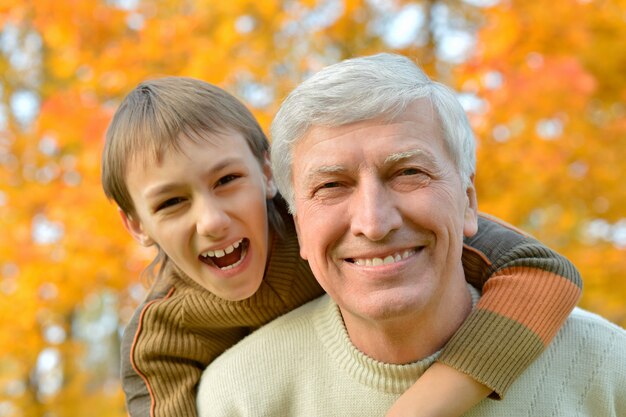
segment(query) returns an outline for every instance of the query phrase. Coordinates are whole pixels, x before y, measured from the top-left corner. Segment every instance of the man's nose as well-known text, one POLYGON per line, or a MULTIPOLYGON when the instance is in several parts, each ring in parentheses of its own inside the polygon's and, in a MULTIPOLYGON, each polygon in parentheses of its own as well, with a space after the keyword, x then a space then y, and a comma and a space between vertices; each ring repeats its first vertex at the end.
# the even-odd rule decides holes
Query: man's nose
POLYGON ((197 199, 197 203, 195 208, 196 218, 196 228, 199 235, 215 238, 223 237, 227 231, 231 221, 230 217, 221 205, 209 196, 203 196, 197 199))
POLYGON ((395 201, 394 196, 392 191, 387 189, 382 181, 378 179, 368 179, 367 181, 363 181, 359 184, 352 197, 350 218, 351 224, 351 232, 356 236, 360 235, 364 236, 373 241, 378 241, 383 239, 393 231, 399 229, 402 222, 402 218, 395 201))

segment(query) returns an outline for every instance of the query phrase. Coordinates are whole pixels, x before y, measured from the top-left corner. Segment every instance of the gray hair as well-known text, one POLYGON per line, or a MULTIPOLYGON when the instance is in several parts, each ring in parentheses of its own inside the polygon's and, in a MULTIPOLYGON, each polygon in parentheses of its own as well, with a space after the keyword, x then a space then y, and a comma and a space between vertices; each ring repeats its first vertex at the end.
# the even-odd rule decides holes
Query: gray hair
POLYGON ((466 185, 475 172, 476 161, 474 136, 465 112, 453 91, 442 84, 432 81, 412 60, 400 55, 383 53, 377 55, 348 59, 323 69, 294 89, 283 102, 271 125, 272 148, 271 155, 274 178, 281 193, 287 202, 291 213, 295 213, 295 199, 292 183, 292 163, 295 144, 314 126, 339 126, 381 117, 385 121, 390 121, 403 113, 411 103, 424 98, 430 100, 441 122, 447 147, 466 185))

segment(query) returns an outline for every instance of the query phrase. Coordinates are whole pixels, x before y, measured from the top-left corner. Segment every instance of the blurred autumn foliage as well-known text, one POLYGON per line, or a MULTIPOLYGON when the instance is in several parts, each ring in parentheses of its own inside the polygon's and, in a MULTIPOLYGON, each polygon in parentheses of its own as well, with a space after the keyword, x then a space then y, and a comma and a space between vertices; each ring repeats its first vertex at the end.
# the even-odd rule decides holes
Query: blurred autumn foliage
POLYGON ((582 305, 626 327, 626 41, 626 0, 555 0, 547 3, 517 0, 414 1, 390 0, 28 0, 0 2, 0 416, 124 416, 125 412, 117 373, 119 333, 146 290, 138 275, 153 253, 137 248, 120 225, 115 208, 104 198, 99 182, 99 162, 105 129, 120 99, 141 80, 162 75, 187 75, 221 85, 247 102, 266 129, 284 94, 313 71, 343 58, 386 50, 399 52, 418 60, 432 76, 457 89, 475 128, 479 145, 477 182, 480 208, 523 228, 571 259, 583 273, 585 285, 582 305))

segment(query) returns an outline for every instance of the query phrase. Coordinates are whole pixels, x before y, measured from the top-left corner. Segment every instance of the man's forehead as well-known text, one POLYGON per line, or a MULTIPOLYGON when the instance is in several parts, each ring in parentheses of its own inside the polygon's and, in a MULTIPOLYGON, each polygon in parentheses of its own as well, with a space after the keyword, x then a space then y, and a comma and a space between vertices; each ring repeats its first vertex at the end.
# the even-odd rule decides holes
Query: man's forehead
POLYGON ((388 164, 410 159, 432 159, 437 152, 443 140, 440 134, 432 130, 421 129, 406 123, 401 124, 370 126, 356 126, 350 130, 340 130, 334 131, 323 128, 313 130, 293 148, 294 163, 299 165, 303 164, 308 166, 315 165, 327 167, 322 169, 328 169, 342 161, 357 158, 368 158, 374 160, 379 164, 388 164))
POLYGON ((315 142, 326 141, 334 138, 349 137, 354 140, 360 139, 364 131, 374 129, 381 135, 392 135, 425 132, 429 134, 442 131, 441 120, 437 117, 432 104, 429 99, 420 99, 411 103, 400 113, 394 116, 385 114, 369 119, 365 119, 336 125, 328 124, 312 124, 296 143, 296 147, 303 142, 315 142))

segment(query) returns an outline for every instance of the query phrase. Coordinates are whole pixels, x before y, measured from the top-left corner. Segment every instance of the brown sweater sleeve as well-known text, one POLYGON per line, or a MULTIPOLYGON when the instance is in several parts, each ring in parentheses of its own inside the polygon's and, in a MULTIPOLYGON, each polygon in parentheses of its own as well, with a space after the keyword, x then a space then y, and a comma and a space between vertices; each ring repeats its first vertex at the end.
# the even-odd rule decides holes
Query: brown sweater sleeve
POLYGON ((136 310, 124 333, 121 352, 122 384, 126 397, 127 409, 131 417, 145 417, 196 416, 196 389, 202 372, 215 358, 254 329, 323 293, 310 271, 306 262, 299 258, 297 240, 294 232, 274 246, 266 274, 260 288, 251 298, 240 301, 230 301, 222 300, 205 290, 183 275, 171 271, 171 286, 153 295, 136 310))
MULTIPOLYGON (((225 350, 249 333, 249 328, 244 326, 208 327, 199 333, 185 326, 185 315, 188 303, 197 302, 201 295, 184 286, 180 288, 172 287, 163 297, 150 300, 142 305, 137 311, 125 331, 122 353, 123 388, 126 394, 128 412, 132 417, 145 416, 196 416, 196 386, 202 372, 209 363, 225 350)), ((203 309, 205 301, 197 306, 203 309)))
POLYGON ((131 319, 127 324, 124 330, 122 339, 120 352, 121 360, 120 369, 122 385, 126 399, 126 406, 128 413, 134 417, 146 417, 150 416, 151 401, 150 393, 143 377, 132 365, 131 355, 138 332, 142 318, 143 311, 152 303, 166 296, 169 291, 167 288, 165 292, 154 294, 136 309, 131 319))
POLYGON ((477 234, 465 242, 463 261, 467 281, 482 290, 483 294, 476 308, 445 347, 439 361, 471 376, 494 391, 492 397, 501 398, 515 379, 544 351, 577 303, 582 291, 581 277, 575 267, 568 260, 531 237, 497 219, 481 214, 477 234))

